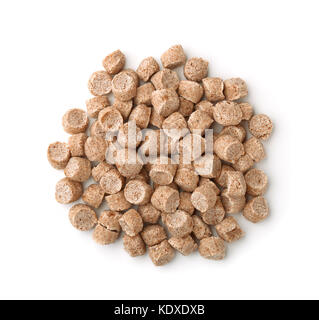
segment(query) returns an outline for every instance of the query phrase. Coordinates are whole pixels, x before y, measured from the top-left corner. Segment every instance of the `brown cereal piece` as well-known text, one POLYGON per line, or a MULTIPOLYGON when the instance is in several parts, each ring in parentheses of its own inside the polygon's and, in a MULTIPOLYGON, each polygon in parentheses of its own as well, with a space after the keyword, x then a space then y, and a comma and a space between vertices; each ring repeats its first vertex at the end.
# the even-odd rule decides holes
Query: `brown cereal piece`
POLYGON ((226 100, 230 101, 237 100, 246 96, 247 96, 248 92, 247 86, 245 82, 242 79, 238 78, 230 78, 232 79, 225 80, 224 83, 224 94, 226 98, 226 100))
POLYGON ((94 228, 93 235, 93 240, 97 243, 101 245, 107 245, 113 243, 118 239, 119 235, 119 233, 114 231, 109 230, 100 224, 99 224, 94 228))
POLYGON ((191 198, 192 203, 195 208, 201 212, 205 212, 214 207, 216 202, 217 197, 215 191, 214 187, 210 184, 206 183, 196 188, 193 192, 191 198))
POLYGON ((84 111, 80 109, 74 108, 69 110, 64 114, 64 115, 62 119, 62 123, 64 131, 70 134, 75 134, 83 132, 85 132, 89 124, 89 119, 85 111, 84 111))
POLYGON ((127 68, 129 69, 124 69, 122 72, 127 74, 131 76, 133 79, 136 86, 137 88, 139 85, 139 77, 137 73, 133 69, 127 68))
POLYGON ((177 169, 177 165, 171 163, 170 159, 165 157, 161 157, 156 159, 155 163, 153 164, 149 173, 149 175, 153 182, 159 185, 168 185, 173 182, 174 177, 177 169))
POLYGON ((126 200, 124 195, 124 191, 117 192, 119 193, 109 195, 105 197, 105 200, 110 210, 115 211, 124 211, 129 209, 132 205, 126 200))
MULTIPOLYGON (((179 190, 177 185, 175 184, 177 183, 172 182, 171 184, 167 185, 169 187, 174 189, 178 191, 179 190)), ((154 190, 161 186, 162 185, 159 185, 155 183, 153 183, 154 190)))
POLYGON ((215 227, 218 234, 225 241, 230 243, 238 240, 244 236, 244 232, 241 229, 237 221, 232 217, 228 217, 225 219, 215 227))
POLYGON ((186 60, 186 56, 184 52, 183 47, 180 45, 174 45, 162 54, 161 59, 162 64, 164 68, 167 68, 172 69, 182 65, 185 64, 186 60))
POLYGON ((96 161, 101 162, 105 160, 105 155, 107 148, 107 143, 105 139, 101 137, 97 136, 91 136, 89 137, 88 137, 85 143, 84 148, 86 157, 91 161, 96 161))
POLYGON ((239 103, 239 107, 241 108, 242 113, 243 117, 242 115, 242 120, 250 120, 254 113, 253 107, 248 103, 239 103))
MULTIPOLYGON (((161 148, 161 138, 163 141, 164 137, 164 133, 162 133, 162 138, 160 130, 158 130, 148 129, 143 132, 144 134, 144 141, 143 141, 139 150, 139 154, 142 155, 153 157, 155 157, 160 154, 161 148)), ((151 166, 150 162, 148 164, 151 166)))
POLYGON ((132 180, 138 180, 143 181, 149 183, 150 183, 150 178, 148 173, 144 167, 143 167, 140 172, 136 176, 132 177, 126 178, 126 182, 128 182, 132 180))
POLYGON ((207 77, 208 71, 208 61, 205 60, 201 58, 193 57, 195 58, 192 58, 188 59, 184 67, 184 74, 187 79, 192 81, 196 81, 198 82, 202 80, 203 78, 207 77))
POLYGON ((97 182, 99 182, 102 176, 106 174, 106 173, 112 169, 113 169, 113 166, 111 164, 104 162, 100 162, 96 167, 92 168, 92 175, 93 179, 97 182))
POLYGON ((193 214, 195 210, 195 209, 191 201, 191 193, 187 192, 180 192, 180 203, 178 209, 186 212, 190 215, 194 215, 193 214))
POLYGON ((151 108, 144 104, 139 104, 139 105, 132 109, 131 113, 129 117, 129 121, 135 121, 137 126, 142 129, 144 129, 148 127, 149 122, 151 114, 151 108))
POLYGON ((104 210, 101 214, 99 219, 98 222, 100 224, 107 229, 112 231, 119 232, 121 231, 121 227, 119 221, 122 216, 119 212, 107 210, 104 210))
POLYGON ((196 172, 196 173, 202 177, 207 178, 215 178, 219 177, 221 170, 222 165, 220 160, 219 157, 214 154, 205 154, 205 155, 195 160, 193 165, 196 172))
POLYGON ((193 133, 204 135, 205 129, 209 128, 213 122, 213 120, 207 113, 200 110, 195 110, 190 116, 187 123, 190 130, 193 133))
POLYGON ((268 184, 268 178, 267 176, 262 170, 253 168, 255 169, 253 169, 249 170, 245 175, 245 179, 247 186, 247 193, 250 195, 254 196, 258 196, 263 195, 266 191, 268 184))
POLYGON ((201 135, 197 134, 187 134, 181 141, 180 139, 178 147, 179 153, 179 163, 182 164, 189 164, 196 159, 200 158, 201 156, 205 151, 205 145, 206 141, 205 140, 201 135))
POLYGON ((216 182, 222 187, 226 187, 226 172, 229 171, 236 171, 231 166, 223 164, 221 170, 221 172, 218 178, 215 179, 216 182))
POLYGON ((135 105, 143 104, 150 105, 151 105, 151 99, 153 91, 155 91, 155 89, 152 83, 149 82, 142 85, 137 88, 137 92, 135 97, 134 100, 135 105))
POLYGON ((117 137, 117 141, 121 147, 126 148, 132 148, 134 149, 139 146, 142 140, 142 134, 141 129, 137 126, 136 125, 135 121, 130 121, 121 126, 119 130, 117 137))
POLYGON ((194 109, 194 103, 182 97, 180 97, 180 106, 178 112, 183 115, 182 116, 186 117, 190 116, 194 109))
POLYGON ((192 231, 195 237, 199 240, 212 236, 212 233, 209 227, 199 216, 195 215, 192 216, 193 222, 193 231, 192 231))
POLYGON ((107 73, 111 75, 115 75, 116 74, 122 70, 125 64, 125 55, 119 50, 117 50, 113 52, 105 57, 102 63, 107 73))
POLYGON ((181 137, 185 136, 189 131, 187 127, 187 123, 184 117, 181 113, 177 112, 174 112, 165 119, 162 124, 162 128, 167 136, 172 137, 170 138, 178 139, 181 137))
POLYGON ((161 149, 160 150, 161 154, 166 155, 174 155, 177 151, 178 144, 179 140, 171 138, 172 137, 166 136, 164 133, 164 139, 160 141, 161 145, 160 144, 161 149))
POLYGON ((203 185, 203 184, 207 183, 211 184, 211 185, 214 190, 217 196, 218 195, 220 194, 220 190, 214 182, 208 178, 200 177, 199 186, 203 185))
POLYGON ((205 112, 209 115, 209 117, 213 119, 213 107, 214 107, 212 103, 207 100, 202 100, 204 101, 201 101, 195 105, 195 110, 199 110, 205 112))
POLYGON ((114 77, 112 81, 112 91, 115 97, 116 98, 122 101, 126 101, 130 100, 135 97, 137 89, 136 81, 134 78, 134 76, 127 72, 121 72, 114 76, 114 77))
POLYGON ((151 202, 154 207, 159 210, 167 213, 171 213, 175 212, 179 205, 179 192, 173 188, 172 188, 168 186, 160 186, 155 189, 155 190, 151 198, 151 202))
POLYGON ((211 102, 217 102, 223 100, 224 100, 225 97, 223 93, 224 89, 224 83, 222 79, 218 78, 217 78, 207 77, 209 78, 204 78, 202 81, 204 89, 206 99, 211 102))
POLYGON ((165 117, 162 116, 157 113, 153 107, 152 109, 150 119, 150 120, 149 124, 154 126, 158 128, 162 128, 162 124, 165 118, 165 117))
POLYGON ((229 194, 228 190, 226 189, 222 192, 221 196, 221 200, 226 213, 229 214, 233 214, 241 212, 244 208, 245 207, 246 199, 244 195, 235 197, 229 194))
POLYGON ((55 195, 56 201, 62 204, 68 204, 73 202, 79 199, 81 196, 83 192, 82 184, 80 182, 74 181, 68 178, 63 178, 57 182, 56 187, 55 195))
POLYGON ((113 107, 114 108, 118 110, 121 114, 124 120, 127 120, 130 114, 133 107, 133 100, 123 101, 120 100, 115 98, 114 100, 113 107))
POLYGON ((256 223, 262 221, 268 217, 269 213, 269 209, 268 204, 265 198, 261 196, 260 196, 252 198, 250 201, 248 201, 245 207, 243 212, 243 216, 250 221, 254 223, 256 223))
POLYGON ((270 136, 272 132, 273 128, 273 125, 271 120, 267 115, 261 114, 257 114, 259 115, 254 115, 250 120, 248 126, 249 130, 253 136, 254 136, 259 139, 263 140, 267 140, 270 136))
POLYGON ((159 71, 152 76, 151 81, 154 86, 156 90, 166 89, 170 89, 177 90, 177 89, 179 85, 179 78, 176 72, 172 70, 168 69, 164 69, 160 71, 159 71))
POLYGON ((197 103, 201 100, 204 91, 202 86, 198 83, 194 81, 185 80, 181 80, 183 81, 180 81, 178 91, 179 95, 188 100, 196 104, 197 103))
POLYGON ((214 144, 214 150, 217 155, 220 159, 231 163, 235 163, 241 156, 245 154, 245 152, 243 144, 237 139, 232 136, 228 135, 222 135, 217 138, 214 144))
POLYGON ((151 186, 146 182, 142 180, 138 180, 134 179, 135 180, 130 180, 126 185, 124 189, 124 195, 127 201, 135 205, 141 205, 149 203, 153 190, 151 186))
POLYGON ((245 154, 239 158, 233 165, 235 170, 243 172, 245 172, 254 166, 254 162, 248 154, 245 154))
POLYGON ((143 166, 143 163, 141 159, 134 149, 122 149, 117 151, 116 158, 116 166, 121 175, 127 178, 135 177, 135 176, 139 174, 143 166))
POLYGON ((244 148, 246 153, 250 156, 253 161, 258 162, 262 160, 266 157, 266 154, 262 143, 257 138, 253 137, 249 138, 244 144, 244 148))
POLYGON ((146 247, 144 242, 139 234, 135 236, 131 237, 125 234, 124 234, 123 238, 123 242, 124 248, 129 255, 133 257, 140 256, 144 255, 146 252, 146 247))
POLYGON ((99 182, 102 189, 105 193, 110 194, 115 194, 117 193, 123 188, 124 184, 124 179, 121 175, 119 171, 113 168, 105 173, 101 178, 99 182))
POLYGON ((77 156, 80 157, 85 155, 84 150, 84 146, 87 139, 88 138, 86 134, 84 133, 80 133, 72 135, 71 135, 68 140, 68 144, 71 154, 72 158, 73 157, 77 156))
POLYGON ((92 74, 88 82, 88 88, 91 94, 95 96, 101 96, 109 94, 112 90, 112 77, 105 71, 97 71, 92 74))
POLYGON ((195 251, 198 247, 197 243, 194 240, 190 235, 188 235, 182 238, 176 237, 171 237, 168 241, 171 246, 182 254, 186 256, 190 254, 195 251))
POLYGON ((95 208, 98 208, 101 204, 103 200, 105 193, 102 189, 98 184, 90 184, 84 192, 82 196, 83 201, 87 204, 95 208))
POLYGON ((52 167, 56 169, 64 169, 66 166, 71 156, 71 154, 69 146, 65 143, 60 142, 56 142, 51 144, 50 144, 47 151, 47 158, 52 167))
POLYGON ((188 192, 192 192, 197 188, 199 180, 199 176, 196 174, 195 170, 191 167, 180 167, 176 172, 175 179, 174 177, 174 182, 184 191, 188 192))
POLYGON ((178 210, 173 213, 167 215, 165 219, 165 224, 168 230, 171 234, 173 237, 177 237, 181 238, 186 236, 190 234, 192 232, 193 228, 193 220, 191 216, 187 213, 186 212, 181 210, 178 210))
POLYGON ((151 203, 149 203, 145 205, 140 205, 137 210, 141 216, 144 222, 144 223, 148 223, 155 224, 157 223, 161 214, 161 212, 154 207, 151 203))
POLYGON ((175 90, 171 89, 160 89, 162 90, 157 90, 153 91, 151 101, 154 108, 156 112, 160 115, 164 117, 167 117, 174 112, 178 110, 180 102, 179 98, 175 90))
POLYGON ((148 57, 143 60, 142 61, 138 67, 137 69, 137 73, 139 77, 139 78, 145 82, 149 80, 152 75, 160 70, 160 67, 156 60, 152 57, 148 57))
POLYGON ((72 206, 70 210, 69 211, 69 219, 72 225, 77 229, 81 231, 87 231, 91 229, 96 225, 98 220, 96 214, 93 209, 92 209, 88 206, 84 204, 77 204, 73 206, 72 206))
POLYGON ((153 246, 158 244, 164 240, 167 239, 166 233, 163 227, 162 226, 157 224, 158 225, 149 225, 145 227, 141 233, 141 236, 147 246, 153 246))
POLYGON ((236 125, 238 126, 227 126, 223 128, 219 135, 219 136, 224 135, 230 135, 242 142, 245 140, 246 136, 246 131, 244 127, 240 125, 236 125))
POLYGON ((82 182, 88 180, 91 175, 91 164, 89 160, 87 159, 82 158, 78 157, 71 157, 67 165, 64 170, 65 176, 75 181, 82 182))
POLYGON ((109 100, 107 96, 103 95, 104 96, 97 96, 90 99, 86 100, 86 106, 89 117, 93 118, 97 118, 98 115, 101 110, 110 105, 110 104, 109 100))
POLYGON ((155 245, 149 248, 149 255, 154 265, 158 266, 162 266, 168 263, 174 258, 175 254, 175 252, 173 248, 172 248, 167 240, 165 240, 160 243, 161 244, 155 245))
POLYGON ((126 211, 119 220, 122 229, 126 234, 130 236, 134 236, 141 232, 143 228, 143 221, 141 217, 137 211, 133 209, 129 209, 131 210, 126 211))
POLYGON ((205 212, 200 213, 201 216, 203 220, 206 224, 215 226, 216 225, 220 223, 225 217, 225 210, 222 203, 221 198, 218 196, 214 207, 205 212))
MULTIPOLYGON (((98 136, 104 138, 105 138, 106 134, 104 127, 101 124, 97 119, 96 121, 94 121, 90 128, 90 136, 98 136)), ((84 150, 83 151, 84 153, 84 150)))
POLYGON ((121 114, 118 110, 113 107, 109 107, 105 108, 100 112, 98 116, 98 120, 105 131, 105 132, 112 131, 117 131, 123 124, 123 118, 121 114))
POLYGON ((247 187, 246 186, 246 182, 242 172, 238 171, 230 171, 226 172, 226 180, 227 192, 228 196, 236 198, 237 197, 241 197, 245 195, 247 187))
POLYGON ((201 256, 207 259, 217 260, 221 260, 224 259, 226 252, 226 248, 224 244, 224 241, 218 237, 208 237, 201 240, 199 246, 199 252, 201 256))
POLYGON ((214 106, 213 110, 214 120, 218 123, 224 126, 238 125, 242 120, 242 113, 241 109, 237 103, 228 101, 221 101, 223 102, 219 102, 214 106))

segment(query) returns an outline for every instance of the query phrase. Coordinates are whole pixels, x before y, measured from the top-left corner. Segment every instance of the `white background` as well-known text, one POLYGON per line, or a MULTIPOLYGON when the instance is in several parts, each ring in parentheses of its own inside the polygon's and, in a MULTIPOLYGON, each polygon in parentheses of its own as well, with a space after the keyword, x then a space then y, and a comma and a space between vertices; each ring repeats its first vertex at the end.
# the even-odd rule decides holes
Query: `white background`
POLYGON ((318 240, 319 233, 318 186, 318 135, 319 125, 318 84, 319 64, 318 35, 319 25, 317 1, 171 1, 0 1, 0 42, 1 137, 0 232, 0 298, 22 298, 175 299, 273 299, 318 298, 319 273, 318 240), (205 260, 197 253, 187 257, 179 255, 165 267, 154 267, 147 256, 133 259, 123 250, 121 241, 106 247, 100 247, 93 242, 91 234, 78 232, 69 224, 67 207, 57 204, 54 198, 55 182, 63 176, 63 172, 54 170, 46 161, 46 150, 49 143, 59 140, 66 141, 67 137, 61 126, 61 116, 70 107, 85 108, 85 100, 90 97, 87 88, 87 81, 91 73, 102 68, 101 62, 105 55, 119 48, 127 55, 127 66, 135 68, 142 59, 151 55, 158 58, 167 48, 176 43, 182 44, 188 56, 200 56, 210 61, 210 75, 226 78, 239 76, 246 80, 250 91, 248 99, 254 106, 257 113, 266 113, 274 120, 275 128, 272 138, 265 144, 269 157, 259 165, 269 174, 270 186, 266 196, 271 206, 271 218, 256 226, 240 218, 240 223, 247 234, 243 240, 229 246, 227 258, 220 262, 205 260))

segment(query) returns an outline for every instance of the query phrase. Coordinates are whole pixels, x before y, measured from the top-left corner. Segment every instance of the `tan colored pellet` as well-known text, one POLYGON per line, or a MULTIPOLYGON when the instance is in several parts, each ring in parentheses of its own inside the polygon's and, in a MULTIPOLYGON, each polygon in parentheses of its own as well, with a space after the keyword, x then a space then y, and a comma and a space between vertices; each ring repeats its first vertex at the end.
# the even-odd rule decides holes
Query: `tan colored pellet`
POLYGON ((207 259, 217 260, 221 260, 224 259, 226 252, 226 248, 222 239, 218 237, 208 237, 201 240, 199 246, 199 252, 201 256, 207 259))
POLYGON ((242 79, 238 78, 230 78, 232 79, 225 80, 224 83, 224 94, 226 98, 226 100, 233 101, 233 100, 237 100, 246 96, 247 96, 248 92, 247 86, 245 82, 242 79))
POLYGON ((105 71, 97 71, 92 74, 88 82, 88 88, 91 94, 95 96, 101 96, 109 94, 112 90, 112 77, 105 71))
POLYGON ((261 196, 257 196, 259 197, 255 197, 248 201, 245 207, 243 212, 243 216, 250 221, 254 223, 256 223, 262 221, 268 217, 269 213, 269 209, 268 204, 265 198, 261 196))
POLYGON ((237 139, 232 136, 228 135, 223 135, 219 137, 215 140, 214 146, 214 150, 217 155, 220 159, 231 163, 235 163, 245 152, 243 144, 237 139))
POLYGON ((148 223, 155 224, 158 222, 161 212, 154 207, 151 203, 149 203, 145 205, 140 205, 137 210, 141 216, 144 222, 144 223, 148 223))
POLYGON ((218 123, 224 126, 238 125, 242 120, 242 113, 241 109, 237 103, 229 101, 221 101, 216 104, 213 109, 214 120, 218 123))
POLYGON ((220 190, 214 182, 208 178, 200 177, 199 183, 199 187, 200 186, 206 183, 207 183, 211 184, 212 188, 213 188, 217 196, 218 195, 220 194, 220 190))
POLYGON ((204 78, 202 81, 206 99, 211 102, 217 102, 223 100, 224 100, 225 97, 223 92, 224 90, 224 83, 222 79, 218 78, 207 77, 209 78, 204 78))
POLYGON ((90 118, 97 118, 98 115, 101 110, 110 105, 110 104, 109 100, 107 96, 103 95, 104 96, 97 96, 87 100, 86 103, 87 112, 90 118))
POLYGON ((199 240, 209 237, 213 234, 212 233, 209 227, 199 216, 195 215, 192 216, 193 222, 193 231, 192 231, 195 237, 199 240))
POLYGON ((135 176, 138 175, 141 170, 143 166, 143 163, 139 155, 132 149, 122 149, 117 152, 116 157, 116 166, 121 175, 127 178, 130 178, 135 176))
POLYGON ((111 164, 104 162, 100 162, 97 166, 92 168, 92 175, 93 179, 97 182, 99 182, 102 176, 104 175, 110 170, 114 168, 111 164))
POLYGON ((141 236, 143 240, 147 246, 153 246, 158 244, 164 240, 167 239, 166 233, 164 229, 161 225, 155 224, 153 225, 149 225, 145 227, 141 233, 141 236))
POLYGON ((139 234, 135 236, 131 237, 125 234, 124 233, 123 239, 123 243, 125 251, 132 257, 135 257, 144 255, 146 252, 146 247, 144 242, 139 234))
POLYGON ((140 82, 138 74, 133 69, 127 68, 129 69, 125 69, 120 72, 125 73, 129 75, 133 78, 134 84, 135 82, 136 87, 138 87, 140 82))
POLYGON ((122 125, 118 132, 117 138, 117 142, 119 143, 121 147, 126 148, 130 148, 134 149, 139 146, 142 140, 142 134, 141 130, 138 126, 137 127, 135 121, 134 123, 130 121, 122 125))
POLYGON ((151 186, 146 182, 141 180, 139 180, 133 179, 135 180, 130 180, 126 185, 124 189, 124 195, 127 201, 135 205, 141 205, 149 203, 153 190, 151 186))
POLYGON ((153 91, 155 91, 155 89, 152 83, 149 82, 142 85, 137 88, 137 92, 135 97, 134 100, 135 105, 144 104, 151 106, 151 99, 153 91))
POLYGON ((194 169, 191 167, 182 167, 178 169, 177 170, 175 176, 174 181, 182 190, 188 192, 192 192, 197 188, 199 181, 199 177, 196 173, 194 169))
POLYGON ((218 234, 223 240, 230 243, 238 240, 244 236, 244 232, 243 232, 235 218, 231 217, 227 217, 227 218, 217 225, 215 227, 218 234))
POLYGON ((248 128, 252 135, 259 139, 263 140, 267 140, 270 136, 272 132, 273 128, 273 125, 271 120, 267 115, 261 114, 257 114, 259 115, 254 115, 249 121, 249 123, 248 128))
POLYGON ((250 120, 254 113, 253 106, 252 108, 251 104, 247 103, 239 103, 239 107, 241 108, 242 114, 242 120, 250 120))
POLYGON ((144 129, 148 127, 149 122, 151 114, 151 108, 149 107, 145 104, 140 104, 133 108, 129 117, 129 121, 135 121, 136 124, 139 128, 144 129))
POLYGON ((241 212, 244 208, 246 201, 246 199, 244 195, 243 196, 239 196, 233 197, 235 196, 230 195, 227 189, 224 189, 221 194, 221 200, 226 213, 229 214, 233 214, 241 212))
POLYGON ((162 54, 161 59, 162 64, 164 68, 167 68, 172 69, 182 65, 185 64, 186 60, 186 56, 184 52, 183 47, 180 45, 174 45, 162 54))
POLYGON ((150 120, 149 124, 154 126, 158 128, 162 128, 162 124, 165 118, 165 117, 162 116, 156 112, 154 108, 152 108, 150 119, 150 120))
POLYGON ((91 161, 96 161, 101 162, 105 160, 105 155, 107 148, 107 143, 105 139, 101 137, 97 136, 91 136, 89 137, 88 137, 85 143, 84 148, 86 157, 91 161))
POLYGON ((207 183, 204 184, 196 188, 193 192, 191 198, 192 203, 195 208, 201 212, 205 212, 213 208, 214 208, 216 201, 217 197, 213 186, 207 183))
POLYGON ((127 101, 122 101, 118 99, 115 98, 112 106, 120 112, 124 120, 127 120, 130 114, 133 107, 133 101, 132 99, 127 101))
POLYGON ((160 187, 156 188, 151 198, 151 202, 154 207, 159 210, 167 213, 171 213, 175 212, 179 205, 179 192, 176 190, 168 186, 158 186, 160 187))
POLYGON ((180 106, 178 110, 179 113, 186 117, 190 116, 194 109, 194 103, 182 97, 180 97, 180 106))
POLYGON ((246 136, 246 131, 244 127, 240 125, 236 125, 238 126, 227 126, 223 128, 219 135, 219 136, 224 135, 230 135, 242 142, 245 140, 246 136))
POLYGON ((114 75, 121 71, 123 68, 125 64, 125 55, 119 50, 117 50, 113 52, 105 57, 102 64, 108 74, 113 75, 114 75))
POLYGON ((55 190, 55 195, 56 201, 62 204, 68 204, 73 202, 79 199, 81 196, 83 192, 82 184, 80 182, 74 181, 68 178, 63 178, 57 182, 55 190))
POLYGON ((187 79, 192 81, 196 81, 198 82, 207 77, 208 71, 208 61, 205 60, 201 58, 197 58, 196 57, 188 59, 184 67, 184 74, 187 79))
POLYGON ((149 175, 153 182, 159 185, 168 185, 173 182, 174 177, 177 169, 177 165, 170 163, 173 162, 169 159, 165 157, 161 157, 156 159, 156 161, 152 166, 149 175))
POLYGON ((247 186, 247 193, 250 195, 254 196, 258 196, 262 195, 266 192, 268 184, 268 179, 267 175, 261 170, 256 168, 249 170, 245 175, 245 179, 247 186))
POLYGON ((153 57, 149 57, 142 60, 142 61, 138 67, 137 69, 137 73, 139 77, 139 78, 145 82, 149 80, 152 75, 160 70, 159 64, 157 62, 153 57))
POLYGON ((82 158, 78 157, 71 157, 66 167, 65 166, 64 172, 65 176, 75 181, 82 182, 88 180, 91 175, 91 164, 89 160, 87 159, 82 158))
POLYGON ((247 187, 246 186, 246 182, 243 174, 239 171, 230 171, 226 172, 226 179, 227 195, 231 197, 241 197, 245 195, 247 187))
POLYGON ((162 116, 165 117, 169 116, 169 115, 178 110, 180 102, 179 98, 175 90, 171 89, 160 89, 162 90, 157 90, 153 91, 151 101, 154 108, 157 113, 162 116))
POLYGON ((220 176, 222 166, 221 161, 217 155, 213 154, 208 154, 208 153, 203 156, 199 158, 194 161, 194 168, 197 174, 205 178, 216 178, 220 176))
POLYGON ((96 214, 93 209, 92 209, 88 206, 84 204, 77 204, 73 206, 72 206, 70 210, 69 211, 69 219, 72 225, 77 229, 81 231, 87 231, 91 229, 96 225, 98 220, 96 214))
POLYGON ((197 250, 198 246, 197 244, 192 237, 193 236, 188 235, 182 238, 176 237, 171 237, 168 241, 171 246, 185 256, 186 256, 197 250))
POLYGON ((121 191, 115 194, 107 195, 105 198, 105 200, 110 210, 117 211, 123 211, 127 210, 131 208, 132 204, 128 202, 125 198, 124 193, 124 191, 121 191))
POLYGON ((213 123, 213 119, 207 113, 200 110, 195 110, 190 116, 187 122, 189 128, 192 133, 200 134, 203 135, 206 129, 210 128, 211 124, 213 123))
POLYGON ((110 169, 112 170, 107 171, 101 178, 99 182, 101 187, 105 193, 109 194, 113 194, 117 193, 123 188, 124 184, 124 179, 121 175, 119 171, 115 169, 110 169))
POLYGON ((136 176, 132 177, 126 178, 126 183, 127 183, 132 180, 138 180, 143 181, 149 184, 150 184, 150 178, 148 173, 144 167, 143 167, 140 172, 136 176))
POLYGON ((104 138, 106 137, 106 132, 104 128, 98 120, 97 120, 93 122, 90 129, 90 136, 98 136, 104 138))
POLYGON ((89 119, 85 111, 81 110, 81 109, 74 108, 69 110, 64 114, 64 115, 62 119, 62 123, 64 131, 70 134, 75 134, 85 132, 89 124, 89 119))
POLYGON ((105 193, 103 189, 97 184, 92 184, 87 187, 82 196, 82 200, 87 204, 94 208, 99 208, 103 200, 105 193))
POLYGON ((233 164, 234 169, 238 171, 245 172, 254 166, 254 162, 251 157, 247 154, 245 154, 242 156, 235 162, 233 164))
POLYGON ((195 209, 191 201, 191 193, 189 192, 180 192, 180 203, 178 209, 186 212, 190 215, 194 215, 193 214, 195 210, 195 209))
POLYGON ((193 222, 192 218, 189 214, 184 211, 180 210, 178 210, 173 213, 171 213, 167 215, 165 220, 165 224, 168 230, 173 237, 180 237, 178 238, 184 237, 192 232, 193 228, 193 222))
POLYGON ((226 172, 229 171, 234 171, 234 168, 228 165, 224 164, 222 166, 220 175, 214 180, 222 187, 226 187, 226 172))
POLYGON ((168 263, 174 258, 175 254, 175 252, 167 240, 163 240, 160 244, 156 245, 153 246, 149 248, 149 255, 154 265, 158 266, 162 266, 168 263))
POLYGON ((168 136, 174 139, 178 139, 186 135, 189 131, 187 127, 187 123, 184 117, 181 113, 178 112, 174 112, 165 119, 162 124, 162 128, 167 136, 168 136))
POLYGON ((178 91, 179 95, 188 100, 196 104, 197 103, 199 102, 203 95, 204 90, 202 86, 198 83, 194 81, 185 80, 181 80, 179 84, 178 91))
POLYGON ((99 224, 94 228, 93 235, 93 240, 97 243, 101 245, 107 245, 113 243, 118 239, 119 235, 119 233, 114 231, 109 230, 100 224, 99 224))
POLYGON ((126 101, 130 100, 135 97, 137 89, 137 85, 133 75, 127 72, 121 72, 115 75, 112 81, 112 91, 115 97, 120 100, 122 101, 126 101))
POLYGON ((250 156, 253 161, 258 162, 262 160, 266 157, 266 154, 262 143, 257 138, 253 137, 249 138, 244 144, 244 148, 246 153, 250 156))
POLYGON ((87 136, 85 133, 79 133, 77 134, 71 135, 68 140, 68 144, 71 154, 72 157, 81 157, 85 155, 84 148, 85 143, 88 137, 87 136))
POLYGON ((104 210, 101 214, 99 219, 98 222, 100 224, 109 230, 117 232, 119 232, 121 231, 121 227, 119 221, 122 216, 123 215, 118 212, 109 210, 104 210))
POLYGON ((201 101, 195 105, 195 110, 199 110, 205 112, 209 115, 209 117, 213 119, 213 107, 214 107, 212 103, 207 100, 203 100, 201 101))
POLYGON ((47 151, 47 158, 52 167, 56 169, 64 169, 66 166, 71 156, 71 152, 69 147, 68 144, 60 142, 56 142, 51 144, 50 144, 47 151))
POLYGON ((122 229, 126 234, 130 236, 134 236, 141 232, 143 228, 143 221, 141 217, 138 212, 134 209, 129 209, 131 210, 126 211, 119 220, 122 229))
POLYGON ((152 76, 151 81, 154 86, 156 90, 166 89, 170 89, 177 90, 177 89, 179 85, 179 78, 176 72, 172 70, 168 69, 164 69, 160 71, 159 71, 152 76))
POLYGON ((184 137, 184 138, 180 140, 178 148, 179 148, 179 163, 184 164, 188 164, 192 162, 196 159, 196 163, 201 156, 205 151, 205 145, 206 141, 205 140, 201 135, 197 134, 189 134, 184 137))
POLYGON ((100 112, 98 116, 98 120, 106 132, 111 131, 117 131, 123 124, 123 118, 120 112, 116 109, 112 107, 109 107, 105 108, 101 111, 100 112))
POLYGON ((225 210, 222 203, 221 198, 222 197, 217 196, 217 199, 214 207, 205 212, 201 212, 200 214, 203 220, 206 224, 215 226, 216 225, 220 223, 225 217, 225 210))

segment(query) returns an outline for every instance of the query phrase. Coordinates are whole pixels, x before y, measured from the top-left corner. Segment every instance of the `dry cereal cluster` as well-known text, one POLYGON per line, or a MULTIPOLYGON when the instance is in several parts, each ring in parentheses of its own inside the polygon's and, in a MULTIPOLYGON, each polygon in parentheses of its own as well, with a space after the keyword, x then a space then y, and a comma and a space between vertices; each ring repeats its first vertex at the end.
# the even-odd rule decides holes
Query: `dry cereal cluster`
POLYGON ((255 164, 264 159, 266 155, 262 141, 269 138, 273 129, 272 120, 265 114, 254 114, 253 107, 242 99, 248 95, 247 84, 240 78, 223 79, 209 76, 209 62, 197 57, 187 58, 181 45, 174 45, 161 55, 162 70, 156 58, 147 57, 140 63, 136 70, 125 68, 125 55, 119 50, 112 52, 102 62, 104 70, 94 72, 89 79, 88 88, 93 97, 86 101, 86 111, 76 108, 68 110, 62 118, 62 126, 69 135, 68 142, 55 142, 49 145, 47 152, 48 162, 56 169, 63 169, 65 177, 57 182, 55 196, 60 204, 69 204, 81 199, 83 203, 76 203, 69 209, 69 219, 74 228, 83 231, 93 230, 93 238, 96 243, 106 245, 113 243, 123 234, 123 247, 132 258, 148 253, 155 266, 164 265, 173 259, 176 251, 187 256, 198 249, 201 256, 208 259, 219 260, 225 258, 226 244, 239 240, 245 235, 235 217, 240 213, 248 220, 254 223, 264 220, 269 214, 269 207, 264 195, 268 186, 268 177, 262 170, 255 168, 255 164), (182 66, 185 78, 181 79, 174 69, 182 66), (105 201, 107 210, 99 211, 105 201), (88 184, 90 177, 94 183, 88 184))

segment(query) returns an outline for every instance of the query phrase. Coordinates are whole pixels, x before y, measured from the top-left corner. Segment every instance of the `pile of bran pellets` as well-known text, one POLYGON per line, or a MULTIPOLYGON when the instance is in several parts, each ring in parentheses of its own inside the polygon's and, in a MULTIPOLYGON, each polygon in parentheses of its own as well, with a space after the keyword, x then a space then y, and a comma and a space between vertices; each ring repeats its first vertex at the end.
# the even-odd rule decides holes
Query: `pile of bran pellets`
POLYGON ((153 263, 158 267, 171 261, 177 251, 184 255, 188 255, 197 250, 204 258, 218 260, 225 258, 226 245, 242 238, 244 234, 235 217, 242 212, 244 217, 254 223, 264 220, 269 214, 269 207, 264 196, 268 183, 267 174, 253 166, 266 157, 262 141, 270 137, 273 127, 271 119, 263 114, 254 114, 253 107, 242 99, 248 95, 247 84, 240 78, 223 79, 208 76, 208 61, 198 57, 187 58, 181 45, 174 45, 161 55, 162 70, 157 60, 152 57, 145 58, 135 70, 125 68, 125 55, 119 50, 113 52, 103 59, 104 70, 92 73, 88 83, 88 88, 93 97, 86 101, 87 112, 76 108, 68 110, 63 116, 62 123, 64 130, 70 135, 68 143, 56 142, 48 146, 47 155, 50 164, 57 169, 64 169, 65 177, 56 183, 56 200, 63 205, 82 199, 82 203, 74 204, 69 211, 69 220, 76 229, 83 231, 93 230, 93 238, 99 245, 107 245, 116 242, 123 230, 123 245, 128 254, 134 257, 148 253, 153 263), (214 131, 209 147, 205 132, 212 127, 214 131), (136 133, 133 138, 129 136, 129 125, 135 123, 136 133), (96 211, 105 201, 108 208, 98 215, 96 211), (92 177, 95 182, 84 189, 82 184, 92 177), (185 79, 180 79, 176 69, 182 66, 185 79), (200 147, 195 149, 195 140, 199 141, 200 147), (110 154, 114 162, 107 160, 110 154))

